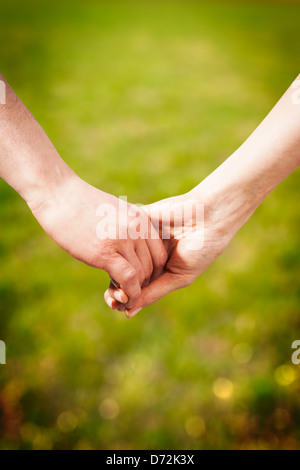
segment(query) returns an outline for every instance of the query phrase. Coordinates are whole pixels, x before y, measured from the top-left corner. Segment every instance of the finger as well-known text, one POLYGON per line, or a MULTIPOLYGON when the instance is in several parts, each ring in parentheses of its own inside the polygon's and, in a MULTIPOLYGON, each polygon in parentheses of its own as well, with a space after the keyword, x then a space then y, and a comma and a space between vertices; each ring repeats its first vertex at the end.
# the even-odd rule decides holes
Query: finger
POLYGON ((128 297, 124 291, 120 288, 116 288, 114 284, 111 279, 110 285, 107 291, 110 298, 111 299, 107 301, 108 304, 113 302, 112 301, 116 302, 112 305, 116 305, 116 307, 120 312, 124 312, 126 308, 124 304, 128 303, 128 297))
POLYGON ((124 305, 120 303, 111 296, 107 290, 104 295, 105 301, 108 306, 114 310, 117 310, 121 312, 124 312, 126 308, 125 305, 124 305))
POLYGON ((115 287, 115 286, 111 279, 111 281, 108 290, 109 295, 117 301, 122 304, 126 304, 128 301, 129 300, 127 295, 123 289, 115 287))
MULTIPOLYGON (((126 304, 128 308, 132 308, 137 301, 140 295, 141 290, 138 273, 131 263, 129 263, 122 255, 118 255, 111 259, 105 269, 108 273, 110 277, 114 279, 120 286, 124 290, 128 297, 128 303, 126 304)), ((135 257, 138 260, 136 255, 133 251, 135 257)))
POLYGON ((138 302, 134 306, 134 308, 126 308, 126 316, 130 318, 136 315, 142 308, 151 304, 157 301, 161 298, 174 291, 186 285, 181 276, 168 272, 166 272, 160 277, 151 283, 147 286, 143 288, 138 302))
POLYGON ((126 310, 126 306, 122 304, 120 304, 118 308, 118 311, 123 312, 126 310))
POLYGON ((152 281, 159 277, 164 271, 168 258, 168 252, 166 249, 169 245, 168 240, 162 240, 160 236, 162 234, 162 230, 160 214, 160 210, 155 208, 156 204, 152 205, 144 206, 143 208, 150 218, 151 220, 148 235, 149 235, 146 241, 152 259, 153 265, 153 271, 152 275, 151 280, 152 281))
POLYGON ((138 258, 140 262, 142 265, 144 272, 144 281, 142 286, 144 286, 148 285, 153 272, 153 264, 152 259, 147 243, 143 240, 140 239, 136 246, 135 250, 138 258))
POLYGON ((120 253, 135 270, 140 284, 140 286, 142 286, 144 282, 145 278, 145 274, 143 266, 138 257, 133 247, 129 248, 131 249, 128 249, 120 251, 120 253))
POLYGON ((117 288, 117 289, 121 287, 120 286, 112 277, 110 281, 113 285, 113 286, 117 288))
POLYGON ((152 260, 153 266, 153 270, 152 274, 151 281, 156 279, 161 276, 165 268, 166 262, 167 264, 168 255, 166 250, 161 239, 147 239, 146 241, 152 260))
POLYGON ((104 294, 104 298, 107 305, 113 310, 118 309, 119 305, 117 304, 119 304, 109 293, 107 289, 104 294))

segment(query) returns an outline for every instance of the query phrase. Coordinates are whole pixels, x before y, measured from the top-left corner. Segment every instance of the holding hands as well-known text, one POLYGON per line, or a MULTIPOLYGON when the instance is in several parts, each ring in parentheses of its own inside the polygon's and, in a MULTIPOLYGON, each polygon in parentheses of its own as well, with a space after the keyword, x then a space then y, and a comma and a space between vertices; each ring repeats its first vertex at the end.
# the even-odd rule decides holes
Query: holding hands
POLYGON ((148 215, 145 211, 134 206, 109 194, 103 192, 88 184, 73 174, 69 179, 68 184, 64 183, 53 196, 41 201, 35 200, 29 203, 33 214, 47 234, 66 251, 75 258, 93 267, 105 270, 114 281, 122 286, 124 291, 118 299, 126 301, 127 308, 131 308, 139 299, 142 287, 146 286, 151 280, 162 274, 167 258, 167 254, 162 241, 152 224, 148 215), (133 230, 137 212, 141 228, 138 233, 133 230), (99 220, 105 216, 105 223, 100 225, 99 220), (148 238, 148 233, 152 233, 152 238, 148 238), (110 233, 104 229, 110 229, 110 233))
POLYGON ((151 304, 175 290, 186 287, 196 280, 199 275, 204 271, 223 250, 226 242, 215 230, 213 223, 205 218, 205 207, 207 207, 204 196, 196 199, 192 192, 184 195, 167 199, 145 207, 151 218, 152 223, 159 231, 164 243, 168 257, 163 273, 157 278, 151 281, 148 285, 143 287, 137 303, 131 308, 125 303, 116 302, 122 290, 116 288, 112 282, 105 294, 105 300, 110 307, 123 311, 126 307, 126 317, 133 317, 141 308, 151 304))
POLYGON ((105 295, 105 301, 111 308, 126 312, 126 317, 132 317, 141 309, 173 291, 189 285, 222 253, 235 234, 245 223, 268 194, 300 164, 300 102, 294 99, 295 87, 291 87, 267 117, 241 147, 218 168, 193 190, 181 196, 174 197, 140 208, 119 199, 91 186, 79 178, 63 161, 39 125, 0 75, 0 81, 5 84, 6 96, 5 104, 0 104, 0 176, 21 195, 42 227, 53 240, 75 258, 93 267, 106 270, 112 281, 105 295))

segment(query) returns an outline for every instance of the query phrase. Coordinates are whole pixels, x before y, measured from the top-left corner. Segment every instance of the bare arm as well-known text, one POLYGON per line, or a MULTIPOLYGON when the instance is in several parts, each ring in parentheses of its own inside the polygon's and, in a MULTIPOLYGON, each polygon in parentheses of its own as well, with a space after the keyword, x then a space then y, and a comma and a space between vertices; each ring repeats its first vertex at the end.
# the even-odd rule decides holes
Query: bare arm
MULTIPOLYGON (((300 105, 299 90, 292 85, 271 112, 239 149, 235 152, 219 167, 195 188, 187 194, 168 199, 162 202, 169 204, 170 212, 176 203, 180 203, 184 206, 192 201, 203 203, 205 216, 204 231, 204 242, 202 247, 191 251, 186 249, 188 240, 193 243, 194 234, 198 231, 199 239, 203 235, 202 228, 195 225, 193 220, 189 220, 184 234, 173 232, 170 241, 166 242, 169 258, 165 272, 161 277, 143 289, 140 297, 133 309, 126 312, 129 317, 135 315, 141 308, 154 302, 169 293, 192 283, 224 250, 237 231, 241 228, 268 194, 295 169, 300 165, 300 105)), ((149 211, 154 223, 160 216, 160 202, 149 206, 149 211)), ((114 289, 111 285, 106 295, 114 296, 114 289)), ((299 85, 300 75, 295 83, 299 85)))
MULTIPOLYGON (((0 175, 11 187, 15 189, 26 202, 40 224, 52 239, 74 257, 90 265, 107 271, 121 286, 127 295, 122 294, 122 299, 129 308, 139 297, 142 285, 146 284, 151 277, 160 274, 166 261, 166 253, 160 238, 149 240, 143 239, 143 232, 140 238, 132 239, 129 234, 130 218, 127 214, 134 209, 130 204, 122 203, 116 198, 89 185, 78 177, 61 158, 45 133, 31 114, 0 75, 0 80, 5 83, 6 104, 0 104, 0 175), (99 221, 98 210, 101 206, 110 208, 107 223, 114 227, 123 222, 122 237, 102 238, 96 233, 99 221)), ((151 223, 146 212, 140 215, 145 227, 151 223)))
POLYGON ((195 195, 209 194, 211 208, 214 212, 215 222, 229 227, 232 222, 236 230, 238 230, 270 192, 294 170, 300 165, 300 106, 296 94, 299 94, 292 85, 265 119, 239 149, 235 152, 197 187, 191 192, 195 195))
POLYGON ((43 199, 53 196, 61 184, 65 184, 66 180, 70 180, 76 176, 61 158, 43 130, 33 116, 18 98, 4 79, 0 73, 0 80, 5 83, 5 91, 6 103, 0 106, 0 175, 9 185, 15 189, 28 204, 36 205, 41 203, 43 199))

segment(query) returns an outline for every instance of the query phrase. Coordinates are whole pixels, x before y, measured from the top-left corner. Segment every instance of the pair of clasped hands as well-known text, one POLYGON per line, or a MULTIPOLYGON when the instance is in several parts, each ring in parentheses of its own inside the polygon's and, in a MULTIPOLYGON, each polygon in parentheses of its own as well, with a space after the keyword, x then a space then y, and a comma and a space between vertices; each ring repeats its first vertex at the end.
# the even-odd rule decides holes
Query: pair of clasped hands
POLYGON ((93 267, 105 270, 112 280, 104 296, 109 307, 123 311, 130 318, 143 308, 175 290, 189 285, 221 254, 235 234, 245 223, 268 194, 300 164, 300 76, 292 85, 265 119, 242 145, 224 162, 195 188, 183 195, 174 197, 143 207, 137 207, 91 186, 77 176, 61 158, 45 133, 31 114, 0 75, 2 98, 0 105, 0 175, 26 202, 39 223, 50 237, 73 257, 93 267))
MULTIPOLYGON (((144 306, 151 304, 174 290, 187 286, 193 282, 221 251, 217 236, 214 243, 210 240, 210 245, 205 244, 204 229, 204 216, 205 210, 204 203, 197 198, 192 193, 175 197, 144 207, 130 207, 123 206, 123 210, 130 214, 126 219, 128 225, 122 228, 127 235, 133 234, 134 240, 127 239, 123 245, 123 255, 126 260, 118 258, 115 262, 113 275, 110 270, 111 278, 110 286, 103 297, 110 308, 125 312, 127 317, 130 318, 137 314, 144 306)), ((106 249, 110 249, 111 240, 106 239, 106 249)))
POLYGON ((162 201, 148 206, 138 207, 94 188, 74 175, 70 179, 67 193, 59 201, 51 198, 41 205, 29 203, 32 212, 46 232, 61 246, 74 257, 91 266, 105 270, 111 278, 110 285, 104 296, 107 305, 113 309, 125 312, 128 318, 134 316, 141 308, 151 304, 172 291, 191 284, 222 250, 219 237, 214 235, 208 219, 206 238, 204 234, 204 205, 197 194, 189 193, 162 201), (61 204, 65 205, 63 213, 61 204))

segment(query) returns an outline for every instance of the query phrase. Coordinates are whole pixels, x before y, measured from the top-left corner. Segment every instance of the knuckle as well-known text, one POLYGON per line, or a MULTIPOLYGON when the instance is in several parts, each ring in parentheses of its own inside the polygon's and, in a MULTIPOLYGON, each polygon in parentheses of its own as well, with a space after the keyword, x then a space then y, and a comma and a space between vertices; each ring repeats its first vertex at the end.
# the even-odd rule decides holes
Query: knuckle
POLYGON ((115 249, 112 243, 108 241, 106 241, 102 243, 101 244, 99 247, 99 255, 104 259, 108 259, 115 253, 115 249))
POLYGON ((133 268, 127 268, 127 269, 124 274, 124 278, 127 283, 134 283, 136 281, 138 276, 137 271, 133 268))
POLYGON ((95 248, 95 249, 93 254, 91 258, 91 265, 99 268, 104 269, 112 260, 116 255, 116 251, 113 245, 109 243, 104 243, 99 245, 95 248))

